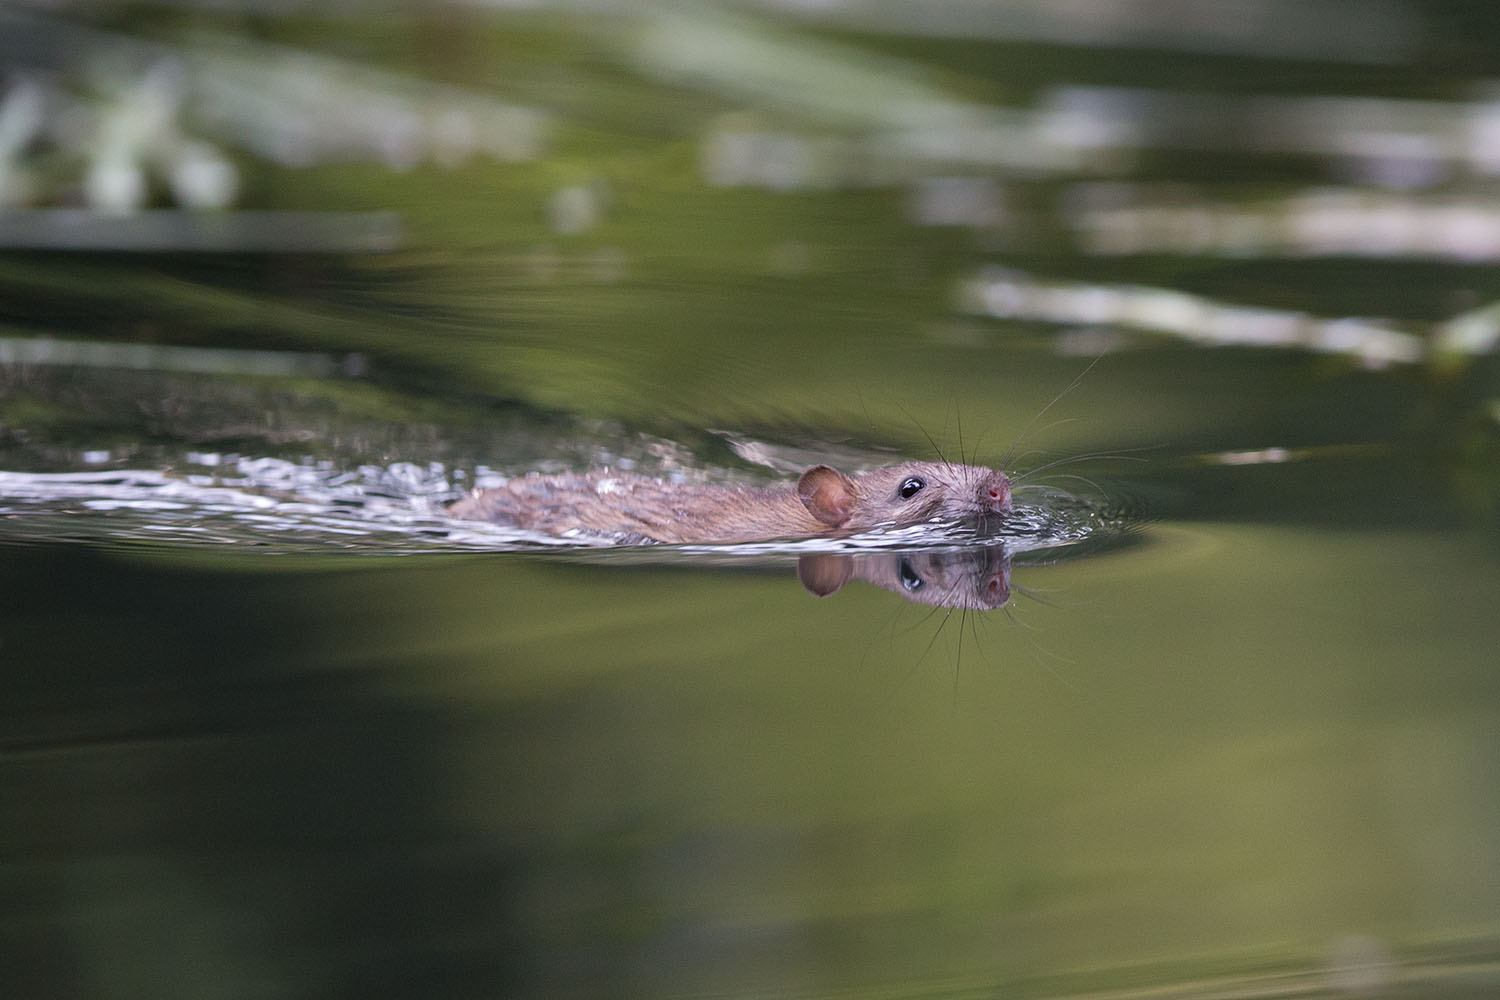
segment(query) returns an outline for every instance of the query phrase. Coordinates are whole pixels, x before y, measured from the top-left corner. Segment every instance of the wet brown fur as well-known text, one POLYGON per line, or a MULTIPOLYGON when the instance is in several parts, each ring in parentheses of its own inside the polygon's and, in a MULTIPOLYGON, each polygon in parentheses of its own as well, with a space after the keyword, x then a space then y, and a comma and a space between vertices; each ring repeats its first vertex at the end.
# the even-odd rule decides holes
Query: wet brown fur
POLYGON ((882 527, 929 523, 975 523, 1004 514, 1010 507, 1009 480, 998 470, 941 462, 910 462, 849 476, 822 464, 808 468, 794 484, 757 488, 671 483, 631 473, 597 470, 583 474, 531 475, 516 478, 497 488, 477 491, 449 506, 454 518, 488 521, 560 537, 579 535, 612 537, 619 540, 676 543, 732 543, 847 535, 882 527), (926 485, 907 500, 899 496, 903 482, 918 477, 926 485))

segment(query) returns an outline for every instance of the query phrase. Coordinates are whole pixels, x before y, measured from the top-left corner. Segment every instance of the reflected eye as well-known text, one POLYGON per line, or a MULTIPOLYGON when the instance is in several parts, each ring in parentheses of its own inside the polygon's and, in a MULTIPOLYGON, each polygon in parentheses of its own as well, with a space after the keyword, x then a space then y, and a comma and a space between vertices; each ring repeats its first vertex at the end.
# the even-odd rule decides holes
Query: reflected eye
POLYGON ((899 564, 898 575, 902 585, 908 591, 914 592, 924 587, 924 581, 912 568, 906 559, 902 559, 899 564))
POLYGON ((902 482, 898 490, 898 494, 902 500, 909 500, 925 487, 925 482, 921 478, 915 477, 910 477, 902 482))

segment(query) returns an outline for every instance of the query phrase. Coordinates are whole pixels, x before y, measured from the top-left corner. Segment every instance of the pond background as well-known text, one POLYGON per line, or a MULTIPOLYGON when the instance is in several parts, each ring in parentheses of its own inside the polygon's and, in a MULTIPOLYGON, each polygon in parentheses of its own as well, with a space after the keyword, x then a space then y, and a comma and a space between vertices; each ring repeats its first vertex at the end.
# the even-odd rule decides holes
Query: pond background
POLYGON ((1500 947, 1500 568, 1496 516, 1500 487, 1500 23, 1482 3, 845 3, 350 6, 331 12, 274 5, 8 6, 0 21, 0 802, 0 979, 6 996, 934 995, 1492 996, 1500 947), (930 457, 936 449, 1022 470, 1078 455, 1053 481, 1117 515, 1129 544, 1016 560, 1006 609, 946 615, 857 582, 821 600, 796 584, 794 553, 567 552, 466 537, 440 509, 478 477, 625 459, 646 470, 764 479, 752 457, 930 457))

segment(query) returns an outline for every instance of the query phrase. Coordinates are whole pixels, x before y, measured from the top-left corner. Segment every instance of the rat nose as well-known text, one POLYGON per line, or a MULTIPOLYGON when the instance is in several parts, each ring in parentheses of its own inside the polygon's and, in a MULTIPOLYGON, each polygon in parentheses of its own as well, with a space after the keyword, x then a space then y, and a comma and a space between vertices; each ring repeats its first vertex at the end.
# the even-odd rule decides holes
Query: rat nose
POLYGON ((1009 481, 1003 473, 998 471, 993 471, 980 483, 980 501, 991 513, 1004 513, 1010 510, 1010 501, 1011 497, 1009 481))

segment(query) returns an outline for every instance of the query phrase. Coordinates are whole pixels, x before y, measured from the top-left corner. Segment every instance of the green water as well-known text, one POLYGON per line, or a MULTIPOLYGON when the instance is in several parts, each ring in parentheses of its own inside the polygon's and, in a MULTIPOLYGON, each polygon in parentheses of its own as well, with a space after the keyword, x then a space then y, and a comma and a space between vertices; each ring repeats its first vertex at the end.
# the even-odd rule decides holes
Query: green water
MULTIPOLYGON (((363 158, 288 168, 233 146, 243 208, 396 213, 402 242, 388 253, 0 250, 0 337, 29 358, 0 365, 0 495, 0 991, 7 996, 1491 996, 1500 984, 1500 543, 1500 444, 1491 346, 1374 365, 1360 350, 1224 342, 1210 306, 1376 324, 1428 346, 1500 296, 1494 254, 1432 248, 1491 219, 1485 148, 1433 161, 1413 139, 1483 120, 1500 50, 1491 14, 1459 3, 1436 11, 1390 4, 1326 55, 1203 42, 1125 43, 926 37, 913 27, 747 15, 742 23, 558 10, 296 19, 154 11, 98 17, 92 28, 189 49, 233 37, 293 46, 545 110, 550 132, 534 156, 396 171, 363 158), (413 463, 460 491, 477 468, 581 467, 600 454, 749 475, 745 439, 785 457, 960 454, 1018 470, 1089 454, 1050 481, 1108 510, 1121 537, 1096 548, 1016 556, 1004 610, 937 612, 858 581, 821 600, 798 584, 794 549, 754 559, 733 553, 480 551, 453 543, 439 514, 373 531, 383 507, 331 521, 326 479, 264 491, 269 507, 191 493, 173 510, 122 495, 21 496, 51 475, 146 469, 171 484, 210 474, 209 452, 348 472, 413 463), (1017 165, 1026 133, 993 162, 883 158, 905 100, 1030 109, 1063 85, 1189 94, 1422 100, 1410 118, 1366 126, 1402 156, 1336 155, 1315 138, 1299 153, 1237 104, 1206 120, 1169 107, 1140 145, 1067 166, 1017 165), (1185 228, 1140 231, 1180 243, 1126 253, 1091 250, 1066 207, 1135 184, 1133 207, 1232 205, 1251 222, 1328 188, 1380 199, 1364 252, 1226 248, 1185 228), (737 130, 803 136, 833 165, 785 186, 710 184, 708 137, 737 130), (142 365, 35 361, 61 342, 278 352, 300 375, 246 375, 247 355, 152 354, 142 365), (1001 206, 987 224, 922 224, 924 182, 955 177, 994 181, 1001 206), (715 72, 671 67, 670 28, 731 38, 715 72), (977 280, 1049 287, 1003 315, 963 294, 977 280), (1197 326, 1117 305, 1143 288, 1183 295, 1197 326), (1467 215, 1447 229, 1410 221, 1437 207, 1467 215), (568 222, 566 188, 595 216, 568 222)), ((34 208, 67 207, 79 169, 41 144, 26 162, 63 178, 34 208)), ((2 55, 23 70, 42 48, 2 55)), ((398 482, 393 504, 428 494, 398 482)), ((1272 122, 1311 112, 1272 104, 1272 122)))

